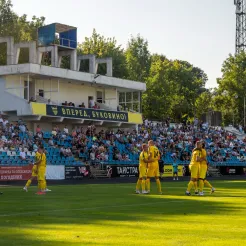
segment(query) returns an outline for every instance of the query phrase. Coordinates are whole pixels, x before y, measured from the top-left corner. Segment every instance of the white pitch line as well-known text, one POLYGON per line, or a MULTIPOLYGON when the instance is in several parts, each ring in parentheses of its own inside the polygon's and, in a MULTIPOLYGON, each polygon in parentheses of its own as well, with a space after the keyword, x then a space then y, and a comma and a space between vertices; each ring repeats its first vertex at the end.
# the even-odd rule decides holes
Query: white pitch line
POLYGON ((0 214, 0 217, 9 217, 23 215, 29 215, 47 213, 63 212, 72 211, 83 211, 108 208, 118 208, 129 207, 142 206, 146 206, 159 204, 170 203, 180 203, 185 201, 164 201, 162 202, 149 203, 133 204, 117 205, 109 206, 91 207, 84 208, 70 209, 60 209, 56 210, 40 211, 27 212, 10 214, 0 214))

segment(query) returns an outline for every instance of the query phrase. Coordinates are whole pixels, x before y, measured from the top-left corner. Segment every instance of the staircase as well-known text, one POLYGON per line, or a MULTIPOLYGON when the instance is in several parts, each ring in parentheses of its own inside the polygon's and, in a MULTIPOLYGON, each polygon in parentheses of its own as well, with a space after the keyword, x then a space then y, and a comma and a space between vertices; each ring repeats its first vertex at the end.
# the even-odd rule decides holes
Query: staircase
POLYGON ((228 126, 230 127, 225 127, 225 130, 229 132, 231 132, 231 133, 236 135, 238 139, 242 140, 243 139, 246 137, 246 134, 240 132, 239 130, 232 126, 228 126))
POLYGON ((208 176, 213 177, 221 177, 222 175, 219 170, 220 169, 214 166, 209 166, 208 171, 208 176))

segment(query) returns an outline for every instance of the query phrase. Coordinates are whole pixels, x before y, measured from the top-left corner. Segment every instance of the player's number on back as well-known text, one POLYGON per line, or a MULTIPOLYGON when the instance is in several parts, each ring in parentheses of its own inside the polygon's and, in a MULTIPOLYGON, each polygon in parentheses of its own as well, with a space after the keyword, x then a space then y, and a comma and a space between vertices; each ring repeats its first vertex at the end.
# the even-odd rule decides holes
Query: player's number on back
POLYGON ((159 155, 159 151, 157 150, 155 151, 154 152, 154 158, 157 158, 159 155))

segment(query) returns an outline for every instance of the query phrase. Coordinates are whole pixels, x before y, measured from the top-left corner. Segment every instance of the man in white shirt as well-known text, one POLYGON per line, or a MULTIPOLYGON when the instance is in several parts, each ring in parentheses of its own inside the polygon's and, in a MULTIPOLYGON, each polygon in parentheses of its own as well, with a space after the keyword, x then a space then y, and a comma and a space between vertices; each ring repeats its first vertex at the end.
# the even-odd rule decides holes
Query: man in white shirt
POLYGON ((25 160, 26 158, 26 152, 25 154, 24 149, 23 147, 20 153, 20 158, 21 160, 25 160))
POLYGON ((68 129, 66 125, 65 124, 64 131, 67 135, 68 133, 68 129))

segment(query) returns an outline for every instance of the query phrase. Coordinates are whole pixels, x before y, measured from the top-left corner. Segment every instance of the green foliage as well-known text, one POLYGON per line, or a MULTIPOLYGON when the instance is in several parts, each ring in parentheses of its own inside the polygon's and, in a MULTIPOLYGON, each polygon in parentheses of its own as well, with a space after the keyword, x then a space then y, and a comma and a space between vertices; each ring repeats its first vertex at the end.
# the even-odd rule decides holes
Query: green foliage
POLYGON ((242 52, 235 56, 230 55, 223 64, 222 69, 222 73, 223 73, 222 77, 217 80, 218 86, 217 90, 215 92, 214 102, 216 109, 222 111, 223 115, 224 124, 232 124, 232 118, 235 118, 235 123, 242 124, 243 120, 243 113, 244 97, 246 97, 246 52, 242 52))
POLYGON ((130 79, 136 81, 140 81, 144 82, 148 77, 151 64, 151 56, 148 47, 148 41, 143 39, 138 33, 137 37, 135 37, 131 36, 131 38, 128 42, 127 48, 125 52, 126 61, 128 74, 128 79, 130 79))
MULTIPOLYGON (((119 46, 115 38, 106 38, 102 35, 98 34, 94 28, 93 32, 91 37, 86 37, 84 41, 79 45, 78 46, 78 54, 94 54, 99 58, 112 57, 113 61, 113 76, 115 77, 122 78, 127 78, 126 60, 124 55, 124 51, 120 44, 119 46)), ((84 61, 86 62, 81 62, 81 67, 83 71, 89 71, 89 66, 88 61, 84 61)), ((102 65, 99 65, 98 69, 98 73, 103 75, 106 74, 106 66, 102 65)))
MULTIPOLYGON (((27 21, 27 15, 18 16, 12 9, 12 5, 11 0, 0 0, 0 36, 13 36, 16 42, 37 40, 37 28, 44 25, 45 17, 39 17, 33 16, 31 21, 27 21)), ((6 45, 2 44, 0 47, 0 65, 6 65, 6 45)), ((24 51, 20 53, 20 56, 19 63, 27 62, 28 58, 28 53, 25 49, 24 51)))
POLYGON ((205 113, 206 113, 211 109, 213 109, 213 95, 210 90, 206 90, 206 91, 201 93, 197 98, 195 102, 196 117, 197 116, 199 118, 205 113))
POLYGON ((195 103, 197 96, 206 89, 204 88, 207 78, 206 74, 198 68, 194 67, 187 62, 176 60, 169 60, 164 56, 159 56, 153 54, 149 77, 147 80, 147 90, 143 96, 143 103, 144 115, 149 118, 162 119, 168 116, 181 121, 182 116, 187 114, 188 117, 193 116, 195 103))

